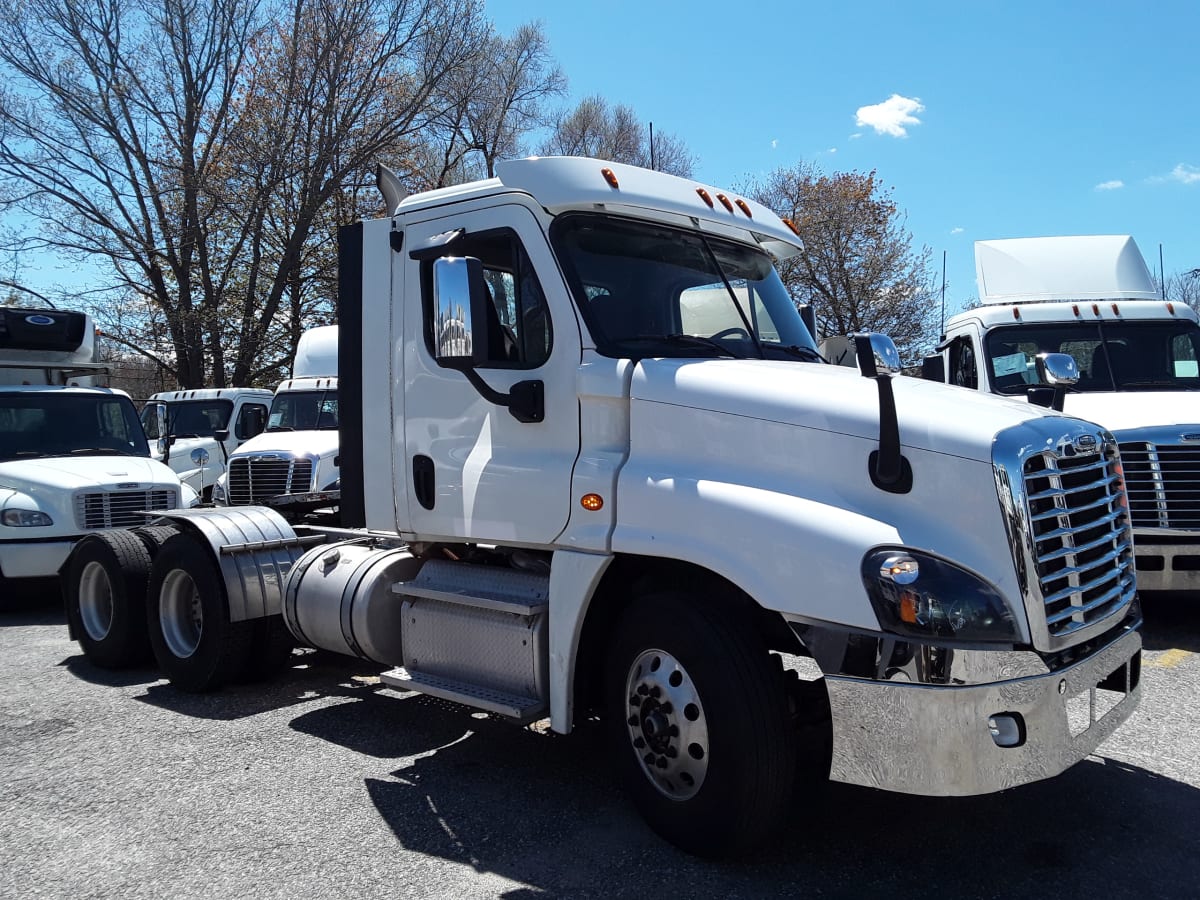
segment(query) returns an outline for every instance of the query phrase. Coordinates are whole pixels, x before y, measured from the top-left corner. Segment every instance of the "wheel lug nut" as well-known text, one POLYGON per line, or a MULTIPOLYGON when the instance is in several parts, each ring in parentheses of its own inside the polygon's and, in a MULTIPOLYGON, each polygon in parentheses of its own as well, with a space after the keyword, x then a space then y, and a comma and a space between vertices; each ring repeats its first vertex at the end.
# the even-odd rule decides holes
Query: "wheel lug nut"
POLYGON ((659 686, 655 686, 650 689, 649 694, 651 697, 656 699, 661 696, 661 690, 659 686))
POLYGON ((679 737, 679 728, 675 725, 671 725, 667 733, 672 737, 679 737))
POLYGON ((631 726, 636 726, 639 720, 638 716, 632 715, 627 719, 627 724, 631 726))
POLYGON ((631 696, 629 701, 631 706, 635 707, 640 706, 641 702, 641 698, 636 695, 631 696))
POLYGON ((641 737, 637 737, 633 742, 635 748, 640 749, 644 749, 646 745, 645 740, 641 737))
POLYGON ((670 715, 673 711, 673 705, 668 701, 661 704, 659 708, 662 713, 666 715, 670 715))
POLYGON ((640 684, 637 689, 637 694, 642 696, 646 696, 650 692, 646 684, 640 684))
POLYGON ((659 769, 666 769, 668 765, 667 757, 659 757, 657 761, 657 765, 659 769))
POLYGON ((666 749, 666 756, 671 758, 675 758, 678 756, 678 752, 676 748, 672 745, 666 749))
POLYGON ((654 760, 655 758, 653 753, 646 753, 643 758, 644 763, 648 766, 654 765, 654 760))

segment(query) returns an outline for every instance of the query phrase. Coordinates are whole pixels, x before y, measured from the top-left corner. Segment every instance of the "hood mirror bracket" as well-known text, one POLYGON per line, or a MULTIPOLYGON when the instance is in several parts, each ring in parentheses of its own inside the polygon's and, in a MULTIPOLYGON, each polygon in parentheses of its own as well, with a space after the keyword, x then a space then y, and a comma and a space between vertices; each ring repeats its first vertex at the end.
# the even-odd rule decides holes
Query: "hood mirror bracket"
POLYGON ((886 335, 871 333, 857 333, 850 336, 854 344, 859 370, 864 377, 873 378, 878 386, 880 417, 879 448, 868 455, 868 470, 872 483, 879 489, 892 493, 903 494, 912 491, 913 476, 910 464, 902 455, 896 406, 891 379, 900 369, 899 354, 893 342, 886 335))

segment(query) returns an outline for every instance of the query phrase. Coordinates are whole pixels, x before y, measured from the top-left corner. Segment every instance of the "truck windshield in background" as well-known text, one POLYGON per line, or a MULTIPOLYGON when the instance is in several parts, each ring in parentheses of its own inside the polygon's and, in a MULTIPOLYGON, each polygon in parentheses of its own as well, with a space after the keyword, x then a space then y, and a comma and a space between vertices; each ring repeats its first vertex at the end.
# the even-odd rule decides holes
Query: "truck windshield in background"
MULTIPOLYGON (((168 432, 175 437, 213 437, 215 431, 227 428, 234 404, 228 400, 195 400, 171 402, 167 406, 168 432)), ((158 424, 153 405, 149 405, 142 410, 141 421, 147 437, 153 441, 164 436, 158 434, 158 424)))
POLYGON ((277 394, 272 401, 266 432, 310 430, 338 430, 338 397, 336 389, 315 391, 293 391, 277 394))
POLYGON ((94 455, 125 455, 149 457, 150 453, 146 438, 131 401, 127 397, 64 393, 55 391, 24 391, 0 394, 0 461, 50 457, 94 455))
POLYGON ((993 329, 986 335, 985 348, 993 386, 996 393, 1024 395, 1028 386, 1038 383, 1035 360, 1039 352, 1069 353, 1076 361, 1081 377, 1073 390, 1086 392, 1156 390, 1200 390, 1200 330, 1190 321, 1118 322, 1105 321, 1023 325, 993 329))
POLYGON ((788 358, 820 360, 814 342, 766 252, 692 231, 583 214, 559 217, 551 231, 555 247, 567 273, 576 300, 602 354, 619 358, 722 356, 745 358, 788 358))

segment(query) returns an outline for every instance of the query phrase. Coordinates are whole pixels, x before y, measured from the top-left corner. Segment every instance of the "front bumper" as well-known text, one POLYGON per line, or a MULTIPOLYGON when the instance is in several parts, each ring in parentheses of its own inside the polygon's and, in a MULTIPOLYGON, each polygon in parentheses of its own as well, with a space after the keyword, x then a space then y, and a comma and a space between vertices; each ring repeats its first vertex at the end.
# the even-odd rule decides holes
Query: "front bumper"
POLYGON ((1200 538, 1191 543, 1159 543, 1135 530, 1135 560, 1138 592, 1173 591, 1200 591, 1200 538))
POLYGON ((949 686, 870 680, 834 675, 826 676, 833 723, 833 780, 906 793, 934 796, 973 795, 993 792, 1057 775, 1088 755, 1128 717, 1140 699, 1141 635, 1133 630, 1083 660, 1054 672, 979 685, 949 686), (1024 723, 1024 740, 1018 747, 998 747, 989 731, 989 717, 1004 714, 1017 714, 1024 723))
POLYGON ((0 540, 0 572, 7 578, 35 578, 56 576, 75 543, 79 540, 79 535, 68 538, 48 538, 44 540, 0 540))

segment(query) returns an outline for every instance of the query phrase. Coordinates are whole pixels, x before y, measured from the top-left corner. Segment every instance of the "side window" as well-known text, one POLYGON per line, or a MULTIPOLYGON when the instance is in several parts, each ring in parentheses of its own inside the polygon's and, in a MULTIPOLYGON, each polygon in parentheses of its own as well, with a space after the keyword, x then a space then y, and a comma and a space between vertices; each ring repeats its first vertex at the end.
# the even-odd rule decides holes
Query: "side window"
POLYGON ((1197 359, 1196 347, 1190 334, 1180 334, 1173 337, 1171 347, 1172 373, 1176 378, 1193 378, 1200 377, 1200 364, 1197 359))
MULTIPOLYGON (((546 299, 533 267, 515 232, 509 228, 464 235, 454 249, 454 255, 477 258, 481 261, 490 302, 487 323, 487 366, 492 367, 515 368, 536 368, 549 358, 552 342, 552 331, 546 299)), ((422 267, 427 347, 433 349, 432 286, 432 262, 425 262, 422 267)))
POLYGON ((254 403, 246 403, 241 409, 235 424, 235 436, 240 440, 245 440, 260 434, 265 426, 268 410, 265 405, 254 403))
POLYGON ((978 376, 976 356, 973 343, 970 337, 960 337, 951 344, 950 351, 950 383, 955 385, 973 389, 978 389, 978 376))

